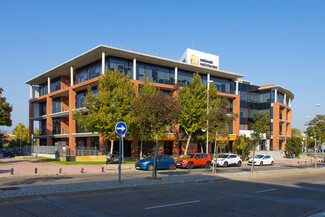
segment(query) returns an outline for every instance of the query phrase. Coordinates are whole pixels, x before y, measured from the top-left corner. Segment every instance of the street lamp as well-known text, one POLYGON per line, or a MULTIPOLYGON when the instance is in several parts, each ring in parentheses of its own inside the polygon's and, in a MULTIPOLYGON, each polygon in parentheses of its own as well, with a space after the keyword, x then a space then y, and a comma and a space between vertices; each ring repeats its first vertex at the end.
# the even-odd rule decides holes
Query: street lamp
POLYGON ((210 74, 208 74, 207 79, 207 132, 206 130, 207 134, 206 149, 206 153, 208 153, 208 145, 209 141, 208 143, 209 135, 209 126, 208 128, 209 124, 208 118, 209 108, 209 91, 210 83, 214 83, 212 82, 214 81, 210 80, 210 74))

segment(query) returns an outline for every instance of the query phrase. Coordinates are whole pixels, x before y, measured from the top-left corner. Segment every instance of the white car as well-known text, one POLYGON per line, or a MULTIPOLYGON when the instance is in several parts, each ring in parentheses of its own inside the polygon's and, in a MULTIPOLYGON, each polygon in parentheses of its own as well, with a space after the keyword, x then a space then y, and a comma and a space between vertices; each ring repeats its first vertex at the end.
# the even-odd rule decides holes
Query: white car
MULTIPOLYGON (((265 165, 269 165, 273 166, 275 161, 273 157, 270 155, 256 155, 254 161, 254 165, 258 165, 261 166, 265 165)), ((248 162, 248 165, 251 165, 253 160, 253 158, 250 158, 248 162)))
POLYGON ((238 155, 234 154, 222 154, 218 156, 217 161, 217 166, 221 166, 226 167, 229 165, 238 165, 236 166, 241 167, 242 163, 242 161, 238 155))

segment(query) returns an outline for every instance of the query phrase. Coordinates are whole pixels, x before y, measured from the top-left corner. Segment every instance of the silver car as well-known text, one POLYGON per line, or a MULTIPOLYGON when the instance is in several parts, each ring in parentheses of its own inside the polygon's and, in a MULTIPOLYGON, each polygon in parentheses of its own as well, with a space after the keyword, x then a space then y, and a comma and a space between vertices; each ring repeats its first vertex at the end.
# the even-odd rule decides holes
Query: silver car
MULTIPOLYGON (((256 155, 254 161, 254 165, 262 166, 265 165, 269 165, 273 166, 275 161, 273 157, 270 155, 263 155, 259 154, 261 155, 256 155)), ((248 162, 248 165, 251 165, 253 160, 253 158, 250 158, 248 162)))

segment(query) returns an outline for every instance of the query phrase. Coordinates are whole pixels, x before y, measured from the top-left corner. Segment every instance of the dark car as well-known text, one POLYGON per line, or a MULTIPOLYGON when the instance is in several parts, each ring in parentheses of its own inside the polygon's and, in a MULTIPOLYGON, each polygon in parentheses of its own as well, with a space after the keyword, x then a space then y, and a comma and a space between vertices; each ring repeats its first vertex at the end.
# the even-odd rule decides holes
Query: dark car
MULTIPOLYGON (((157 155, 157 169, 168 169, 172 170, 176 169, 176 165, 173 158, 171 156, 167 155, 157 155)), ((151 155, 147 157, 137 162, 136 161, 135 167, 136 169, 141 170, 153 170, 154 166, 154 155, 151 155)))

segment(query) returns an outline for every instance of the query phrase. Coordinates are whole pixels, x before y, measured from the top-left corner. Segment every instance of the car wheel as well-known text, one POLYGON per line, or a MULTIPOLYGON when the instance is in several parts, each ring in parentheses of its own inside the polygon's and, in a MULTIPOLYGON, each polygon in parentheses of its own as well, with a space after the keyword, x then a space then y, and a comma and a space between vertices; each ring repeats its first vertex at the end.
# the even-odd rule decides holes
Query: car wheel
POLYGON ((274 161, 272 161, 271 164, 272 167, 274 165, 274 161))
POLYGON ((188 163, 187 168, 189 169, 193 169, 194 165, 193 163, 188 163))
POLYGON ((169 170, 175 170, 176 168, 175 164, 170 164, 169 166, 169 170))
POLYGON ((241 167, 242 163, 243 162, 239 161, 238 160, 237 167, 241 167))
POLYGON ((149 171, 153 171, 153 165, 151 163, 149 166, 148 164, 148 169, 149 171))
POLYGON ((223 167, 226 168, 228 166, 228 162, 224 162, 223 167))
POLYGON ((259 166, 263 166, 263 162, 261 161, 259 166))
POLYGON ((205 168, 206 166, 206 168, 210 168, 211 166, 211 162, 206 162, 205 168))

